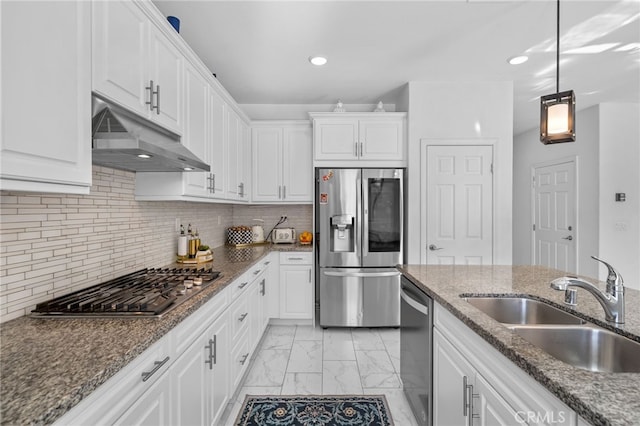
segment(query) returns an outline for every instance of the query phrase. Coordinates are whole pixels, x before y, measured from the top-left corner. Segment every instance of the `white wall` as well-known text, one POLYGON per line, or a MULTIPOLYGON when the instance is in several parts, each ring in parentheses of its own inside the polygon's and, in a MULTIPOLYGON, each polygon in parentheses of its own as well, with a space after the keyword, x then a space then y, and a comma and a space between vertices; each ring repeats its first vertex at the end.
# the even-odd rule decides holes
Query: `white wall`
POLYGON ((421 230, 421 192, 420 163, 421 158, 420 139, 461 139, 467 142, 476 140, 480 143, 488 139, 493 139, 497 142, 494 147, 494 179, 497 189, 494 193, 494 264, 511 264, 512 256, 512 214, 513 104, 513 86, 511 82, 410 82, 407 88, 401 92, 401 103, 408 104, 408 162, 409 174, 407 194, 408 209, 408 263, 420 263, 422 249, 419 237, 427 230, 421 230))
POLYGON ((577 186, 578 190, 577 223, 574 228, 578 254, 577 261, 577 271, 568 271, 597 277, 597 264, 589 256, 598 254, 598 160, 599 108, 597 106, 576 112, 576 142, 546 145, 539 142, 539 133, 538 128, 514 137, 514 159, 513 234, 514 242, 513 264, 532 264, 532 233, 531 170, 533 165, 552 160, 577 156, 577 186))
POLYGON ((513 264, 530 264, 532 259, 531 252, 531 194, 530 171, 532 165, 541 162, 573 156, 577 156, 578 222, 576 227, 578 250, 577 271, 569 271, 604 280, 606 269, 590 258, 593 254, 613 264, 623 276, 627 286, 640 289, 640 189, 640 104, 605 103, 576 112, 576 142, 545 146, 539 142, 537 128, 516 137, 514 143, 514 222, 513 227, 514 245, 513 264), (626 192, 627 202, 615 202, 615 192, 626 192))
MULTIPOLYGON (((640 289, 640 240, 638 236, 640 232, 640 164, 637 160, 640 156, 640 104, 628 103, 605 103, 600 105, 599 160, 600 175, 599 198, 599 254, 602 259, 610 262, 619 270, 628 286, 640 289), (626 193, 626 202, 615 202, 615 193, 626 193)), ((600 279, 606 278, 606 268, 600 267, 600 279)))

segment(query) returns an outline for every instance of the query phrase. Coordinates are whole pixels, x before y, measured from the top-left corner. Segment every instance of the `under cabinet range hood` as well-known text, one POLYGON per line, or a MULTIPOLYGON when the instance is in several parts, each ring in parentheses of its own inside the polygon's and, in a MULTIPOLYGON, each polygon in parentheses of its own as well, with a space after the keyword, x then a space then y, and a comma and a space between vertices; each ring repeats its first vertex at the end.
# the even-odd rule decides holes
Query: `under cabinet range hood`
POLYGON ((172 133, 151 122, 102 99, 94 96, 92 100, 92 163, 112 168, 138 172, 165 172, 210 171, 209 165, 200 159, 181 144, 179 136, 172 133))

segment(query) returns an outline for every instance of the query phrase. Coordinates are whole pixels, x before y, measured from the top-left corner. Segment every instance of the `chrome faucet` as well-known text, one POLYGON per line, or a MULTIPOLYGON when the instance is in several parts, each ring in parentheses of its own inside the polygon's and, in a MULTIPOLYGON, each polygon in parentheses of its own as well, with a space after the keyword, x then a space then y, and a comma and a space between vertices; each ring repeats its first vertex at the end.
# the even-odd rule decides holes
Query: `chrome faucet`
POLYGON ((550 284, 551 288, 561 291, 565 291, 565 300, 576 299, 566 293, 570 291, 570 287, 579 287, 584 289, 591 293, 602 306, 605 312, 605 320, 619 324, 624 323, 624 314, 625 310, 624 303, 624 284, 623 279, 619 272, 606 262, 594 256, 590 256, 594 259, 604 264, 608 269, 607 283, 605 293, 600 290, 592 283, 573 277, 567 276, 554 279, 550 284))

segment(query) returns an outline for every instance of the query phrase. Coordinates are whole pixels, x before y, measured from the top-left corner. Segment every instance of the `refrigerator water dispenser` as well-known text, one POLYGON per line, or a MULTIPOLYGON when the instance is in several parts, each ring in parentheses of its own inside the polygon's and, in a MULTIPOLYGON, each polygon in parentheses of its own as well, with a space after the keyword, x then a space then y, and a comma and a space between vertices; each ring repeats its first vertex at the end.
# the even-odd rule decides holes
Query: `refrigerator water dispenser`
POLYGON ((349 215, 336 215, 330 217, 330 252, 354 252, 354 217, 349 215))

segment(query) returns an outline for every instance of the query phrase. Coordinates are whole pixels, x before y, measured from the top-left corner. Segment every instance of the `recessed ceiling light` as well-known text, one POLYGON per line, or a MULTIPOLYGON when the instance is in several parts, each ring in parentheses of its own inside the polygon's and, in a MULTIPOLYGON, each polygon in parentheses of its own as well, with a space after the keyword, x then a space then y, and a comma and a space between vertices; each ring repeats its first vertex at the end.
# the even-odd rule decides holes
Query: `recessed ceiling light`
POLYGON ((145 154, 139 154, 136 156, 142 159, 148 159, 152 157, 151 155, 145 154))
POLYGON ((310 57, 309 58, 309 62, 314 65, 319 66, 325 65, 327 62, 327 58, 322 56, 312 56, 310 57))
POLYGON ((527 60, 528 62, 528 56, 522 55, 520 56, 516 56, 508 59, 509 64, 514 65, 518 65, 526 62, 527 60))

